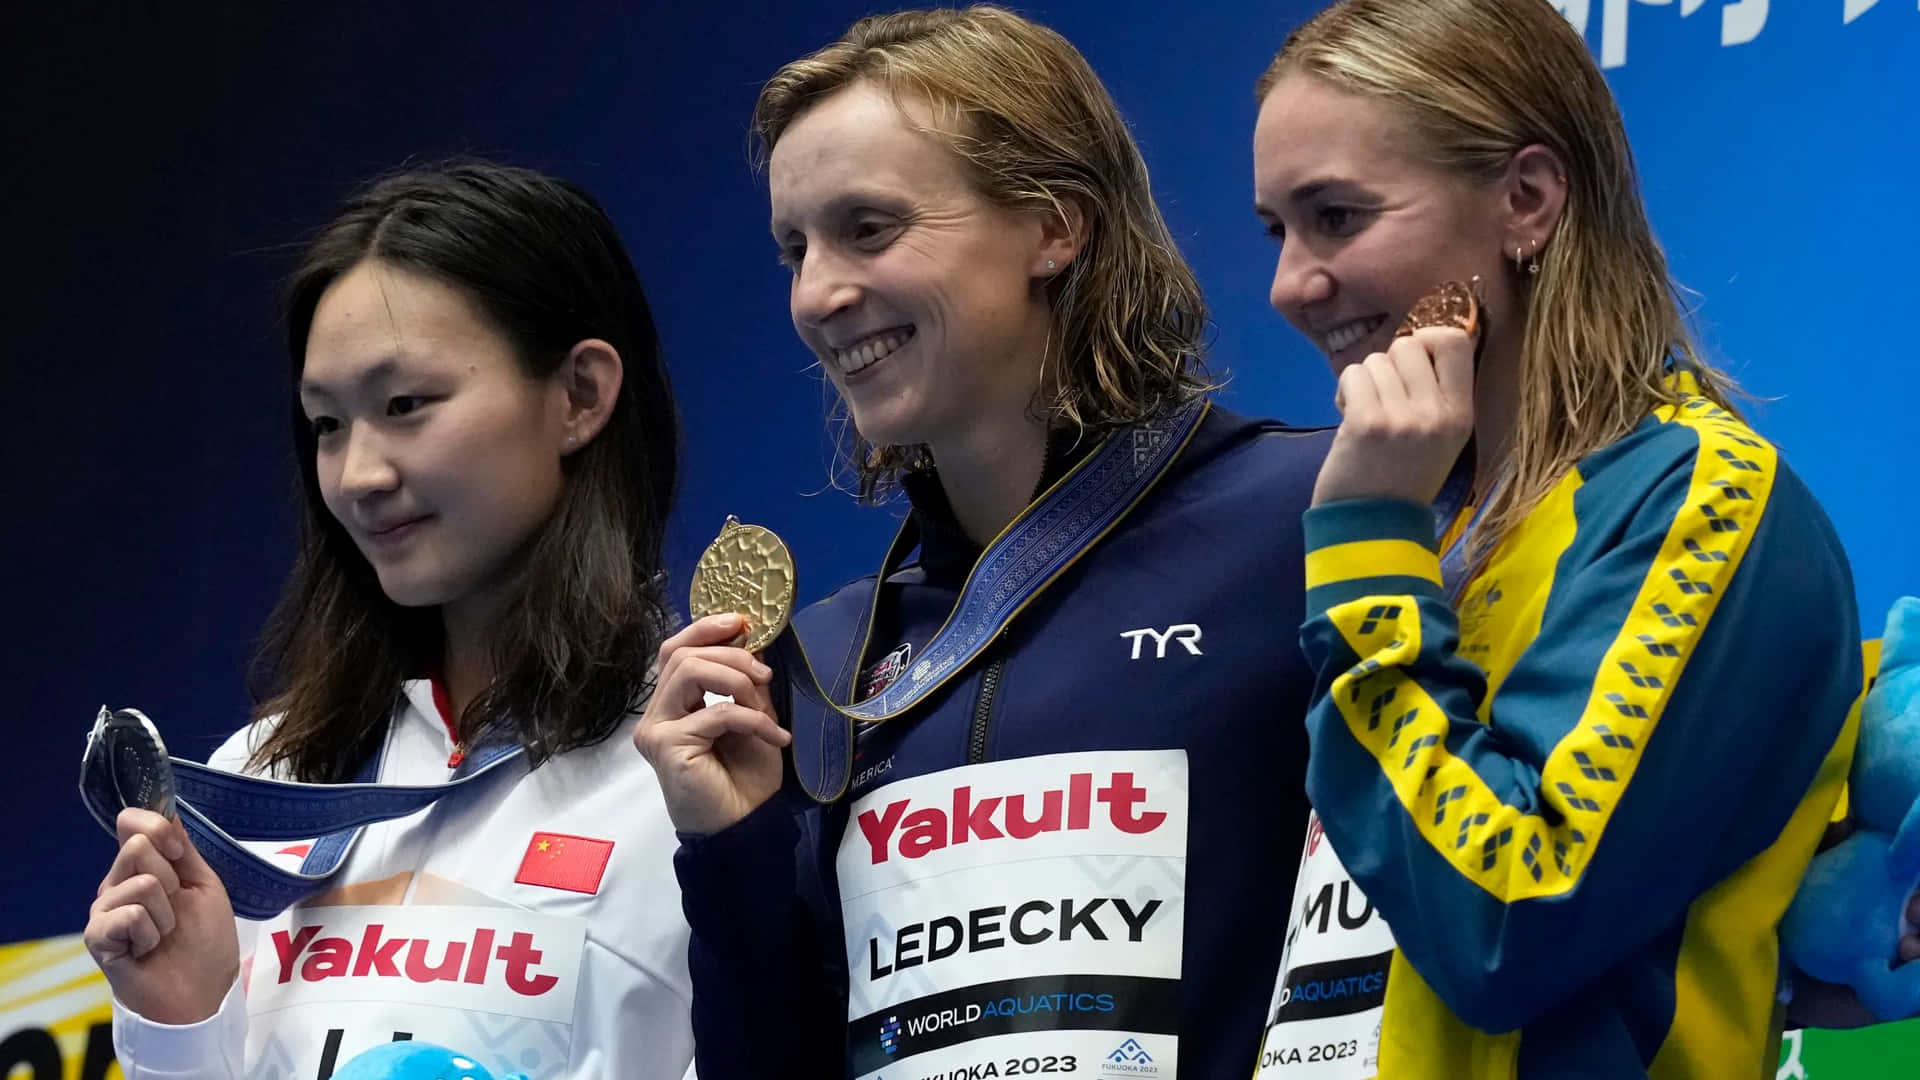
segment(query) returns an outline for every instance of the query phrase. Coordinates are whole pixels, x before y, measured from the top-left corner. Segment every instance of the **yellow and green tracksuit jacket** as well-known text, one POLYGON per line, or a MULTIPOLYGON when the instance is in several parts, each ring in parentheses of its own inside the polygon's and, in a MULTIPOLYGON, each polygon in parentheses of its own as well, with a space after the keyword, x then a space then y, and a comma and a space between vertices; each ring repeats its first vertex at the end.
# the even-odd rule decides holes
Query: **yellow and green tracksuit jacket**
POLYGON ((1683 404, 1659 409, 1628 436, 1580 462, 1449 602, 1429 507, 1389 500, 1331 502, 1305 514, 1308 617, 1301 638, 1317 676, 1306 787, 1336 851, 1397 938, 1385 1000, 1379 1075, 1383 1078, 1771 1078, 1777 1061, 1778 924, 1839 797, 1852 753, 1862 669, 1854 591, 1845 555, 1824 512, 1775 450, 1677 373, 1683 404))

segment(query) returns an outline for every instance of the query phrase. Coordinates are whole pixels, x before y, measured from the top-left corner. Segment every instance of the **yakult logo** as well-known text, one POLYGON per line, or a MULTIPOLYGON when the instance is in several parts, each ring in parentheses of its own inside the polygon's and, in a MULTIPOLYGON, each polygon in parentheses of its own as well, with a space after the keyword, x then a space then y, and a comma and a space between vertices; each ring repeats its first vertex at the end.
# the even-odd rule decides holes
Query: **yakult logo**
POLYGON ((1144 808, 1151 794, 1136 782, 1132 771, 1111 772, 1105 785, 1098 787, 1096 774, 1089 772, 1072 773, 1064 787, 996 794, 976 798, 972 784, 953 788, 949 805, 914 806, 908 798, 889 803, 882 811, 868 810, 857 816, 861 834, 869 846, 872 865, 883 864, 897 853, 902 859, 916 859, 946 847, 981 840, 1028 839, 1050 832, 1090 830, 1093 826, 1094 803, 1104 804, 1112 826, 1123 834, 1142 835, 1158 829, 1168 817, 1165 812, 1144 808))
POLYGON ((496 970, 508 988, 525 997, 539 997, 554 989, 560 979, 555 975, 535 972, 544 957, 531 932, 513 932, 504 943, 496 943, 495 929, 478 928, 469 940, 434 940, 424 937, 386 936, 386 926, 376 921, 365 926, 357 942, 347 937, 323 936, 324 924, 307 925, 290 934, 287 930, 276 931, 270 936, 279 961, 278 983, 285 984, 297 979, 311 984, 339 978, 401 978, 416 983, 457 982, 484 986, 496 970))

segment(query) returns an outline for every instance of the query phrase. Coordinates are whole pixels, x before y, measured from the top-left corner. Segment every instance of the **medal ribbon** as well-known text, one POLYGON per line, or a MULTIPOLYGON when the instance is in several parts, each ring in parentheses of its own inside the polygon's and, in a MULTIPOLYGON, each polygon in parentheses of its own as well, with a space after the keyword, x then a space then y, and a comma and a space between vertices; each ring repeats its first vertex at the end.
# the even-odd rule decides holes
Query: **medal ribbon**
MULTIPOLYGON (((376 783, 381 757, 370 759, 352 783, 316 784, 274 780, 229 772, 177 757, 170 758, 177 788, 176 809, 197 850, 221 878, 237 915, 252 919, 267 919, 330 883, 365 825, 413 814, 522 754, 521 746, 496 743, 469 756, 456 780, 436 785, 384 785, 376 783), (282 869, 241 846, 240 841, 303 840, 317 837, 298 873, 282 869)), ((123 805, 103 754, 97 752, 97 741, 91 740, 83 757, 80 793, 89 813, 111 835, 117 835, 113 821, 123 805)))
MULTIPOLYGON (((793 760, 802 787, 818 802, 829 803, 843 796, 850 780, 855 724, 876 724, 904 714, 965 670, 1026 606, 1092 548, 1149 493, 1191 440, 1210 406, 1201 400, 1166 418, 1137 423, 1115 431, 1009 524, 976 561, 947 620, 906 672, 872 697, 853 704, 839 705, 824 687, 792 626, 772 644, 792 684, 814 707, 803 718, 797 699, 792 710, 793 760)), ((883 583, 919 539, 911 518, 894 538, 881 568, 867 616, 855 633, 863 660, 883 583)))

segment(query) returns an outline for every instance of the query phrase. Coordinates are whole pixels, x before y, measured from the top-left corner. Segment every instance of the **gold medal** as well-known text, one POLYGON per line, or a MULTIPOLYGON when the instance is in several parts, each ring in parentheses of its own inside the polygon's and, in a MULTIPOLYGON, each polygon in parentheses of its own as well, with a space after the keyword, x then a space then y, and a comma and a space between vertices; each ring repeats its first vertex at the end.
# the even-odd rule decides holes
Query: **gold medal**
POLYGON ((689 605, 693 619, 730 612, 744 616, 749 624, 742 647, 757 653, 769 646, 787 626, 794 609, 797 583, 794 561, 784 542, 774 532, 759 526, 742 524, 730 514, 720 533, 700 557, 692 576, 689 605))

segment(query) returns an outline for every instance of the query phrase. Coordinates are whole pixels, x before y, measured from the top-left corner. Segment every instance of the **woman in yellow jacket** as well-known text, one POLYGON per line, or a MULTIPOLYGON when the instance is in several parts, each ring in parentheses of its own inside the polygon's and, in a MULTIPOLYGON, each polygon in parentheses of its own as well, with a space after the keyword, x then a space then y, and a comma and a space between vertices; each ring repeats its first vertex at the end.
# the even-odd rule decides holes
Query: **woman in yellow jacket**
POLYGON ((1343 418, 1306 517, 1308 612, 1301 639, 1318 674, 1307 790, 1343 868, 1392 930, 1375 976, 1282 988, 1280 1018, 1383 997, 1376 1046, 1334 1047, 1361 1074, 1388 1077, 1753 1077, 1773 1074, 1778 974, 1777 925, 1838 798, 1854 739, 1850 708, 1861 687, 1858 622, 1847 561, 1823 511, 1778 453, 1733 408, 1726 379, 1697 354, 1645 215, 1618 109, 1582 42, 1550 5, 1532 0, 1342 0, 1293 33, 1262 80, 1255 141, 1257 207, 1281 245, 1270 299, 1331 360, 1343 418), (1395 336, 1416 301, 1441 281, 1472 282, 1482 310, 1474 330, 1442 325, 1395 336))

